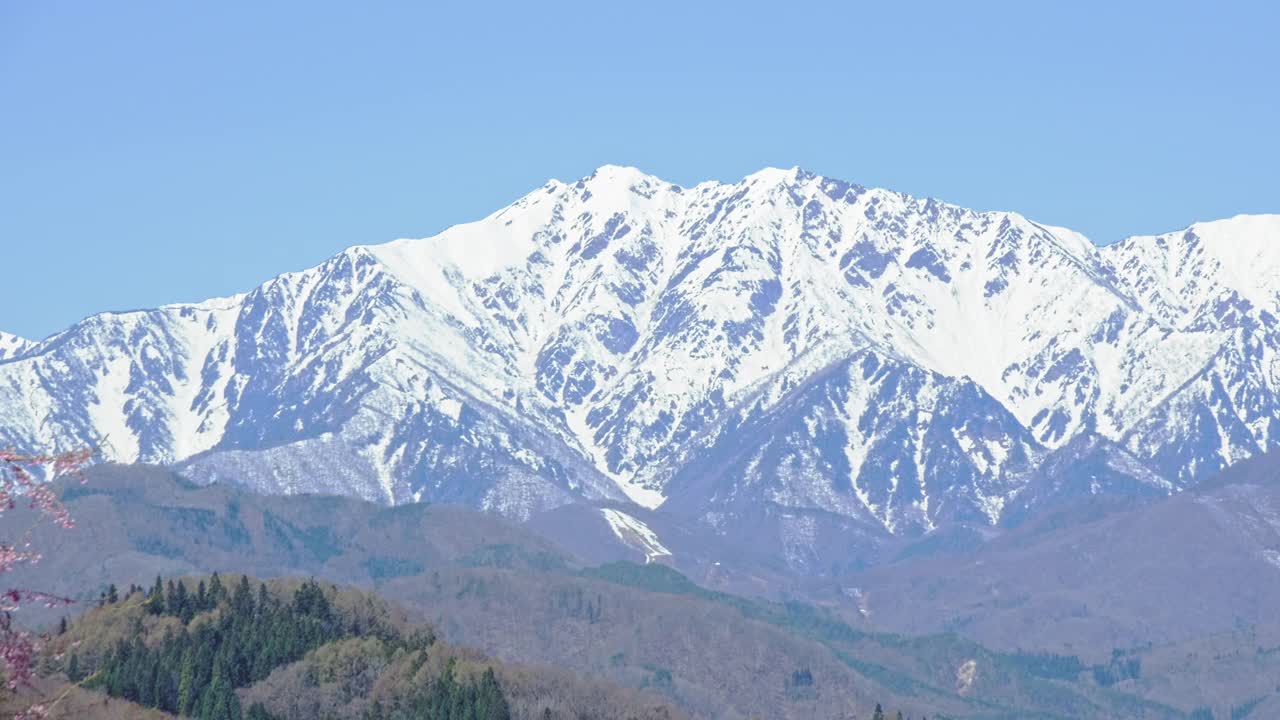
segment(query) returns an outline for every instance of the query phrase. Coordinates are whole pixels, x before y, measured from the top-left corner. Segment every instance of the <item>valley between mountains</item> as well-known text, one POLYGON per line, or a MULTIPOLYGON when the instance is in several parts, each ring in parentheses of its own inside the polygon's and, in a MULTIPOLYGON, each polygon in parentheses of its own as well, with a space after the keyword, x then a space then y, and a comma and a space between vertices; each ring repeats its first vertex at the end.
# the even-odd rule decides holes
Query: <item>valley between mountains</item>
MULTIPOLYGON (((159 467, 102 465, 89 469, 84 481, 61 479, 54 487, 78 523, 70 532, 39 525, 31 539, 49 553, 47 561, 15 568, 11 583, 70 595, 78 602, 67 633, 55 636, 42 681, 56 690, 73 648, 82 670, 119 666, 118 642, 156 649, 165 630, 141 611, 142 598, 124 588, 182 576, 192 592, 199 576, 216 571, 233 587, 239 572, 266 578, 308 578, 362 588, 343 604, 383 616, 387 605, 452 645, 482 650, 461 652, 474 661, 493 658, 514 717, 570 719, 597 718, 870 718, 876 703, 914 718, 1267 718, 1280 708, 1274 677, 1280 666, 1280 630, 1272 613, 1280 588, 1272 563, 1280 525, 1255 522, 1280 503, 1276 465, 1257 461, 1212 488, 1123 507, 1100 508, 1091 502, 1064 507, 1072 522, 1050 514, 1007 538, 969 549, 908 546, 866 574, 842 579, 861 588, 863 604, 796 597, 808 588, 797 578, 772 583, 787 599, 772 601, 731 592, 735 576, 765 577, 769 569, 728 563, 686 576, 619 543, 593 542, 596 558, 576 556, 529 527, 463 508, 417 503, 391 507, 335 496, 265 496, 222 485, 199 486, 159 467)), ((405 657, 358 636, 332 648, 292 654, 277 671, 252 662, 253 673, 223 688, 247 709, 260 700, 278 717, 305 720, 322 707, 340 718, 361 718, 373 698, 392 703, 406 685, 369 678, 398 667, 405 657)), ((181 707, 170 691, 131 690, 127 683, 95 681, 93 688, 154 707, 181 707)), ((142 717, 137 709, 112 715, 105 697, 76 694, 69 708, 103 707, 103 715, 66 713, 57 717, 142 717)), ((56 628, 65 610, 23 609, 15 619, 56 628)), ((0 518, 9 532, 31 526, 34 512, 22 506, 0 518)), ((388 640, 376 625, 363 620, 342 633, 388 640)), ((195 633, 211 616, 197 614, 189 629, 195 633)))

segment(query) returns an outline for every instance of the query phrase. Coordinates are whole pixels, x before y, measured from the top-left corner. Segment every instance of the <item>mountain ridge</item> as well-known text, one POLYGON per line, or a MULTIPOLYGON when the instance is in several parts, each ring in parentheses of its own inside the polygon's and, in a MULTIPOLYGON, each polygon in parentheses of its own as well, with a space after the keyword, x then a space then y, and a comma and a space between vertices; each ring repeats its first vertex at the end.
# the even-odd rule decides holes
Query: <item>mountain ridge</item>
POLYGON ((307 270, 283 274, 244 294, 117 315, 101 314, 0 359, 0 444, 48 447, 108 436, 113 460, 176 463, 201 482, 225 479, 279 492, 337 491, 393 503, 427 499, 461 502, 520 518, 578 500, 624 500, 716 521, 725 497, 768 499, 795 508, 831 509, 896 532, 925 532, 953 516, 996 521, 1044 456, 1077 438, 1096 435, 1120 446, 1177 489, 1280 442, 1280 338, 1272 321, 1280 309, 1280 285, 1240 275, 1240 267, 1271 268, 1279 216, 1244 216, 1098 247, 1074 231, 1036 223, 1016 213, 984 212, 814 175, 799 168, 761 170, 736 183, 706 182, 685 189, 632 168, 606 166, 572 184, 553 180, 500 211, 425 239, 354 246, 307 270), (744 454, 735 433, 750 424, 770 452, 753 456, 708 496, 687 469, 744 454), (1163 282, 1181 257, 1190 257, 1194 307, 1173 308, 1163 282), (1212 249, 1243 234, 1254 244, 1246 265, 1212 249), (821 376, 830 383, 784 405, 821 376), (844 367, 845 381, 821 373, 844 367))

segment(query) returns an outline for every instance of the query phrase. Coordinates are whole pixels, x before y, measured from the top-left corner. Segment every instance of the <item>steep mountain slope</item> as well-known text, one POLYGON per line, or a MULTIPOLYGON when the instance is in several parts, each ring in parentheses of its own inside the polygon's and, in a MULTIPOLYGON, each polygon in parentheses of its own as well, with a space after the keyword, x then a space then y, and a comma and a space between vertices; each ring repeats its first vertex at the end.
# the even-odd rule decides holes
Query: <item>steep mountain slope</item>
MULTIPOLYGON (((932 632, 953 630, 1000 648, 1031 647, 1073 653, 1161 644, 1273 622, 1271 609, 1280 597, 1280 452, 1273 451, 1239 463, 1202 487, 1157 500, 1136 501, 1122 493, 1060 497, 1010 532, 969 550, 942 554, 904 553, 904 559, 842 578, 843 586, 860 588, 859 596, 870 623, 899 632, 932 632), (899 601, 906 592, 913 598, 909 605, 899 601)), ((1093 464, 1086 469, 1106 483, 1106 473, 1093 464)), ((1086 486, 1092 481, 1082 477, 1076 484, 1086 486)))
POLYGON ((1275 315, 1280 309, 1280 256, 1275 249, 1275 239, 1280 233, 1280 215, 1243 215, 1224 220, 1195 224, 1182 231, 1153 236, 1133 237, 1105 248, 1125 286, 1144 307, 1175 327, 1199 325, 1236 326, 1243 318, 1238 314, 1224 313, 1223 299, 1246 303, 1251 309, 1275 315))
POLYGON ((1126 287, 1152 316, 1184 335, 1211 337, 1216 341, 1197 354, 1189 375, 1179 383, 1167 385, 1169 393, 1144 416, 1130 423, 1123 437, 1126 444, 1167 476, 1181 481, 1204 476, 1280 443, 1280 312, 1280 215, 1246 216, 1194 225, 1182 232, 1128 239, 1105 250, 1126 287))
POLYGON ((523 518, 578 500, 627 501, 693 517, 729 533, 760 502, 897 534, 917 534, 954 518, 995 523, 1049 452, 1092 435, 1178 489, 1280 441, 1275 282, 1268 270, 1280 262, 1276 217, 1263 216, 1195 226, 1181 237, 1137 238, 1100 250, 1076 233, 1000 212, 979 212, 792 170, 764 170, 736 183, 678 187, 629 168, 607 166, 572 184, 554 181, 479 222, 456 226, 432 238, 352 248, 313 269, 281 276, 241 296, 150 311, 99 315, 0 361, 0 443, 28 447, 67 446, 105 435, 113 460, 178 463, 197 481, 230 480, 273 492, 335 491, 391 503, 425 500, 459 502, 523 518))

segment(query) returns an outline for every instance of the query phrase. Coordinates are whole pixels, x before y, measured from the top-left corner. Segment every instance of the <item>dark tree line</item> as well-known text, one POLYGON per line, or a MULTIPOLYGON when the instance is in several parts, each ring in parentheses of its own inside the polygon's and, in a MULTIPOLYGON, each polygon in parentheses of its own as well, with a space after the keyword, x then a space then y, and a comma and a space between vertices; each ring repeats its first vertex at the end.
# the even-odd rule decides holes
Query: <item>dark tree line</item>
POLYGON ((1137 657, 1125 657, 1121 651, 1113 650, 1111 659, 1108 665, 1093 665, 1092 670, 1095 681, 1101 686, 1106 687, 1125 680, 1136 679, 1141 676, 1141 660, 1137 657))
MULTIPOLYGON (((215 574, 207 589, 202 581, 195 593, 187 593, 182 582, 163 585, 158 577, 144 604, 149 613, 182 618, 184 626, 177 634, 169 630, 158 647, 150 648, 143 643, 140 627, 131 641, 122 641, 105 653, 89 685, 145 706, 202 720, 243 720, 235 690, 265 678, 274 668, 297 660, 312 649, 352 633, 332 609, 320 586, 311 580, 302 585, 289 603, 272 598, 263 584, 259 586, 256 596, 245 578, 229 593, 215 574), (222 606, 223 612, 210 622, 200 623, 193 632, 184 625, 196 614, 222 606)), ((81 673, 77 658, 71 657, 77 675, 81 673)))
MULTIPOLYGON (((889 720, 889 718, 883 710, 881 705, 877 703, 872 715, 872 720, 889 720)), ((893 718, 896 720, 904 720, 904 717, 901 711, 898 711, 893 718)), ((922 720, 928 720, 926 716, 922 716, 922 720)))
MULTIPOLYGON (((199 720, 281 720, 258 702, 243 712, 235 691, 265 679, 275 669, 302 659, 309 652, 335 640, 375 635, 387 643, 388 650, 398 648, 415 654, 414 669, 422 666, 435 636, 430 633, 403 634, 366 620, 364 625, 334 609, 320 586, 313 579, 302 584, 287 602, 276 598, 260 583, 255 592, 244 576, 230 591, 215 573, 207 586, 202 579, 192 593, 183 582, 156 580, 142 604, 147 614, 180 618, 183 627, 176 632, 168 628, 160 644, 148 648, 140 623, 128 639, 107 650, 85 684, 145 706, 199 720), (197 614, 218 610, 209 620, 189 625, 197 614)), ((510 720, 510 707, 491 668, 476 680, 458 680, 452 660, 442 675, 387 704, 372 702, 365 720, 510 720)), ((76 654, 70 655, 66 671, 74 683, 88 675, 76 654)), ((117 602, 110 590, 103 595, 106 603, 117 602)), ((130 587, 130 594, 144 590, 130 587)))
POLYGON ((508 703, 500 687, 492 668, 486 669, 478 681, 462 682, 457 679, 454 672, 454 662, 450 661, 444 673, 410 696, 407 700, 388 708, 376 699, 364 715, 364 720, 510 720, 511 714, 508 703))

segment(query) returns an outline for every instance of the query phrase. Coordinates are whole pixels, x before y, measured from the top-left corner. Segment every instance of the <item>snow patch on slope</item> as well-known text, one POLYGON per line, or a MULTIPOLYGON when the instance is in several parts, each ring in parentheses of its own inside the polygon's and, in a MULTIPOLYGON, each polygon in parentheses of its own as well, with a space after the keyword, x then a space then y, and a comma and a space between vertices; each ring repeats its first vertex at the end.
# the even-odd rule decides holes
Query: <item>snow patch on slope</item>
POLYGON ((660 542, 658 536, 645 523, 630 515, 611 508, 602 508, 601 513, 615 535, 624 543, 641 551, 645 556, 647 563, 652 562, 661 557, 669 557, 673 554, 660 542))

